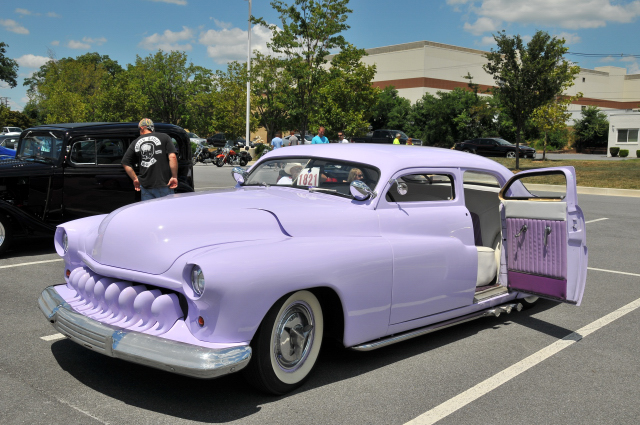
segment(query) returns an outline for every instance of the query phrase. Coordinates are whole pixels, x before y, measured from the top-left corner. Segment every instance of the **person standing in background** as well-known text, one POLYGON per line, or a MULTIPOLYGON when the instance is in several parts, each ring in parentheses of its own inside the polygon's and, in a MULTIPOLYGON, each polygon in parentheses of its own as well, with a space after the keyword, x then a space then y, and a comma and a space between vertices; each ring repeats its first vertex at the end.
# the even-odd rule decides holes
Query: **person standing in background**
POLYGON ((290 146, 294 146, 299 144, 298 138, 295 135, 293 131, 291 131, 290 134, 291 134, 289 138, 289 144, 290 146))
POLYGON ((338 143, 349 143, 349 140, 344 137, 344 132, 340 131, 338 133, 338 143))
POLYGON ((314 144, 328 144, 329 142, 328 138, 324 136, 325 133, 325 129, 322 125, 318 130, 318 135, 317 135, 313 138, 311 143, 314 144))
POLYGON ((282 131, 278 131, 275 133, 275 137, 272 139, 271 144, 273 148, 273 149, 277 149, 283 147, 282 131))
POLYGON ((400 140, 399 140, 401 136, 401 134, 400 133, 396 133, 395 138, 393 141, 394 146, 395 145, 399 145, 400 144, 400 140))

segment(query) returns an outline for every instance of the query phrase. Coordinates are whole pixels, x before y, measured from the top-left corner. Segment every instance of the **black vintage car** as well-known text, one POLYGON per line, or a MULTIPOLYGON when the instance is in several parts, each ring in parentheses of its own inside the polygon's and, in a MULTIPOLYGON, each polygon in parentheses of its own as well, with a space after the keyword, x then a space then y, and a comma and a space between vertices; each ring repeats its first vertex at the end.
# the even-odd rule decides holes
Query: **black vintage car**
MULTIPOLYGON (((500 156, 510 158, 516 158, 516 145, 500 138, 495 137, 493 138, 480 138, 469 140, 455 144, 455 149, 470 153, 477 154, 483 156, 500 156)), ((519 146, 520 152, 519 157, 526 158, 536 158, 536 150, 530 147, 521 145, 519 146)))
MULTIPOLYGON (((132 141, 139 136, 139 130, 136 123, 70 123, 46 125, 30 128, 21 133, 14 159, 0 161, 0 253, 7 249, 13 238, 52 234, 57 224, 85 216, 108 213, 120 207, 140 200, 140 192, 136 192, 121 163, 122 156, 132 141)), ((169 124, 155 123, 155 131, 170 134, 178 152, 178 187, 175 192, 190 192, 194 190, 190 143, 187 133, 180 127, 169 124)))

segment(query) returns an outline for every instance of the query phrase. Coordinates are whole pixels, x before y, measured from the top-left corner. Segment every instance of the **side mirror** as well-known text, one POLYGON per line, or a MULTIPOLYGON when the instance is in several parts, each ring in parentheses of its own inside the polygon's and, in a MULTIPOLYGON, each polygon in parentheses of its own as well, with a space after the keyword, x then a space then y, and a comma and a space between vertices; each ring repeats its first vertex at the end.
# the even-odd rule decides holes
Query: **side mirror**
POLYGON ((403 196, 407 194, 408 192, 408 186, 406 183, 402 182, 397 179, 391 179, 389 182, 390 185, 396 184, 396 189, 399 195, 403 196))
POLYGON ((369 199, 374 199, 378 194, 374 191, 367 185, 361 181, 356 180, 356 181, 351 182, 350 187, 350 193, 356 200, 361 201, 369 199))
POLYGON ((234 167, 231 172, 232 176, 235 180, 238 183, 242 185, 246 182, 247 179, 249 174, 242 168, 240 167, 234 167))

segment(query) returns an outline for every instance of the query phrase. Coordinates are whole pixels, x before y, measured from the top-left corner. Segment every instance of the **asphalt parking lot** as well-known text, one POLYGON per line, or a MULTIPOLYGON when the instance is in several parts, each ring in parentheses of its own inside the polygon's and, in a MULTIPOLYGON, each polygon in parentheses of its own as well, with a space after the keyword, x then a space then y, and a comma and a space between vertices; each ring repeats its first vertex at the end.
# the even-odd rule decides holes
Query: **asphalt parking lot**
MULTIPOLYGON (((0 424, 133 424, 233 423, 252 424, 433 424, 635 424, 640 413, 640 341, 637 324, 640 320, 640 232, 636 231, 640 198, 582 195, 578 199, 586 217, 590 267, 582 306, 575 307, 542 300, 531 310, 474 321, 372 352, 352 352, 335 345, 324 345, 315 372, 303 387, 284 397, 264 396, 256 392, 237 374, 210 381, 190 379, 108 358, 58 336, 37 307, 37 298, 44 287, 62 282, 63 268, 48 239, 19 245, 0 260, 1 315, 0 338, 0 424)), ((231 167, 198 165, 195 170, 196 187, 203 190, 232 186, 231 167)))

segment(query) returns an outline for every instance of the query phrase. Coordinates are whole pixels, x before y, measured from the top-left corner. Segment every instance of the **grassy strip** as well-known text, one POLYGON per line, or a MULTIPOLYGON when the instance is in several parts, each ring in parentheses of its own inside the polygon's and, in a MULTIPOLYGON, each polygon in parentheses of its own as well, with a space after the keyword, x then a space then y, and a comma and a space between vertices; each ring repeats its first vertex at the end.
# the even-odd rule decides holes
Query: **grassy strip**
MULTIPOLYGON (((628 189, 633 189, 640 190, 640 159, 632 159, 616 161, 581 160, 546 160, 546 161, 527 159, 520 159, 520 167, 519 171, 561 166, 573 166, 576 171, 578 186, 607 188, 628 189)), ((515 173, 515 159, 497 158, 491 158, 508 168, 515 173)), ((549 184, 558 184, 551 178, 543 176, 541 177, 536 177, 535 182, 532 178, 530 183, 549 184)))

